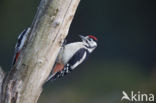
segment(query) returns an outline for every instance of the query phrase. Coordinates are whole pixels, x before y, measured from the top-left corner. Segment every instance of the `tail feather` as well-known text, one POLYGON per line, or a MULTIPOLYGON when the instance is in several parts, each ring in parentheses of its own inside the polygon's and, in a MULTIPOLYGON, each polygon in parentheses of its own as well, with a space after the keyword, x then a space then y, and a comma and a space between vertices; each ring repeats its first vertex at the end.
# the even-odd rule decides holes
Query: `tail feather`
POLYGON ((46 82, 50 80, 51 81, 57 80, 55 79, 61 76, 61 72, 60 71, 58 72, 54 73, 56 74, 51 74, 46 81, 46 82))
POLYGON ((63 65, 63 69, 56 72, 52 72, 50 76, 48 77, 47 81, 51 80, 52 81, 56 79, 57 78, 63 77, 65 75, 71 72, 72 70, 69 65, 65 65, 64 67, 63 65))

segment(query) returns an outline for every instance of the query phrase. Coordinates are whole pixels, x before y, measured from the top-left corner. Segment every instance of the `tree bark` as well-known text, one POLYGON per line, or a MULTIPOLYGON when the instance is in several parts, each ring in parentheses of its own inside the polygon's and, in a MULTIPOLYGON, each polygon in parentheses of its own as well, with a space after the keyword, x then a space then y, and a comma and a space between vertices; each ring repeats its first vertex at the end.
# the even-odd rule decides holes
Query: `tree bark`
POLYGON ((36 103, 42 91, 42 87, 52 68, 56 59, 57 55, 64 40, 64 39, 67 35, 70 25, 75 13, 77 7, 80 1, 81 0, 41 0, 41 1, 31 27, 31 30, 25 45, 21 52, 17 62, 11 69, 11 70, 5 79, 2 85, 1 102, 2 103, 36 103))

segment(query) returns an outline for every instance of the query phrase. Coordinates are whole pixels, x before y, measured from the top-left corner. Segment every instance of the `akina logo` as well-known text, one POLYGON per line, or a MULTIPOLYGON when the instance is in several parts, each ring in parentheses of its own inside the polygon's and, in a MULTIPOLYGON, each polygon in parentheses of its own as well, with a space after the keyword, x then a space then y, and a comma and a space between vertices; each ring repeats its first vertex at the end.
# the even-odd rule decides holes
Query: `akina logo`
POLYGON ((141 91, 136 92, 132 91, 131 92, 129 95, 124 91, 122 93, 123 95, 121 99, 121 101, 125 100, 129 101, 133 101, 144 102, 142 101, 147 102, 154 102, 155 100, 154 94, 150 93, 149 94, 143 93, 139 92, 141 91))

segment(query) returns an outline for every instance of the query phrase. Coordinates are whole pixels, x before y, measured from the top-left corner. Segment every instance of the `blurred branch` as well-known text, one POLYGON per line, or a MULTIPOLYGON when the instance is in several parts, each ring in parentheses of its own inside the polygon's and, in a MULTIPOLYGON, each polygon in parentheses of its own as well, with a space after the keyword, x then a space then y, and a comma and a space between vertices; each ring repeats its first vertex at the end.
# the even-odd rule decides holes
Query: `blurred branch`
POLYGON ((1 67, 0 65, 0 87, 3 81, 4 77, 4 75, 5 75, 1 67))
POLYGON ((2 90, 2 96, 1 103, 36 103, 42 91, 42 86, 44 82, 48 76, 51 70, 64 39, 67 35, 70 25, 75 13, 77 7, 80 1, 81 0, 41 0, 41 2, 39 6, 35 17, 33 21, 27 42, 22 50, 18 59, 17 63, 12 67, 10 72, 3 83, 2 90))
POLYGON ((1 100, 1 95, 2 85, 5 74, 2 69, 0 65, 0 98, 1 100))

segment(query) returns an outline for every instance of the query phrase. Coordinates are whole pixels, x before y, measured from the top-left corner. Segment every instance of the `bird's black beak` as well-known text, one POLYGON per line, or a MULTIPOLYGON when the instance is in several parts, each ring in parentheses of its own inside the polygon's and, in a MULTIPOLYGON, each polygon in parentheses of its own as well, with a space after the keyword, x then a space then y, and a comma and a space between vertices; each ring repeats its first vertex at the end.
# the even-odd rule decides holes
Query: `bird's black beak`
POLYGON ((81 35, 78 36, 84 41, 86 41, 86 37, 81 35))

